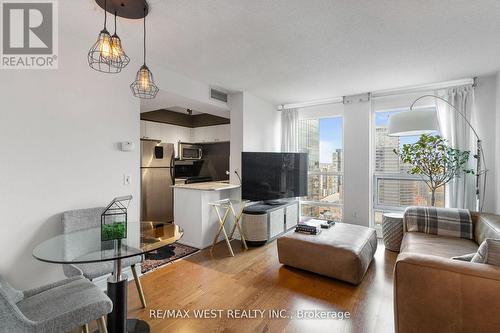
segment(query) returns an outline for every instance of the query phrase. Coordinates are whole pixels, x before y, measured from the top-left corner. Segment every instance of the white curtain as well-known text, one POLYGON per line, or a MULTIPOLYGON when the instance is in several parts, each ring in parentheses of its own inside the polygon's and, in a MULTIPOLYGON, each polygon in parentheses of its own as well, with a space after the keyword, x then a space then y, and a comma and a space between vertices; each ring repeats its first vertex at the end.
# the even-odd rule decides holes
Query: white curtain
POLYGON ((281 129, 282 133, 281 140, 282 152, 298 152, 298 109, 282 109, 281 120, 282 120, 281 129))
MULTIPOLYGON (((475 139, 471 133, 470 128, 461 116, 457 114, 457 111, 462 114, 470 121, 474 103, 474 88, 470 85, 438 91, 438 95, 451 103, 457 110, 454 110, 444 102, 437 100, 437 112, 440 125, 441 135, 447 140, 450 146, 457 149, 470 151, 470 155, 468 168, 475 170, 475 161, 474 156, 476 148, 475 145, 475 139)), ((446 185, 446 190, 445 201, 446 207, 459 208, 464 208, 473 210, 476 208, 475 197, 475 181, 473 175, 463 175, 452 180, 446 185)))

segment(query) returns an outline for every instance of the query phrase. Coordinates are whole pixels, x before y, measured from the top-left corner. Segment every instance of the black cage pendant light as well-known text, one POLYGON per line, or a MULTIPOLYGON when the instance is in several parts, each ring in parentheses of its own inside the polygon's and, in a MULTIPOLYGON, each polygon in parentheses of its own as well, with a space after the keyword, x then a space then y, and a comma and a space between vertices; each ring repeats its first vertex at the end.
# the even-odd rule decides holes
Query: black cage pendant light
POLYGON ((122 46, 121 41, 116 32, 117 26, 117 12, 115 11, 114 23, 115 25, 115 33, 111 36, 106 27, 107 19, 107 1, 104 0, 104 29, 100 32, 97 40, 91 48, 88 54, 88 61, 91 68, 98 71, 106 73, 119 73, 127 66, 130 61, 130 59, 125 53, 122 46))
POLYGON ((155 85, 153 75, 149 69, 146 64, 146 14, 147 6, 144 9, 145 14, 144 17, 144 29, 143 60, 143 64, 140 68, 136 75, 135 79, 130 86, 131 89, 134 96, 143 99, 151 99, 155 98, 159 90, 159 88, 155 85))
POLYGON ((116 73, 122 71, 115 68, 111 66, 111 60, 110 60, 112 52, 111 37, 106 27, 107 12, 106 9, 106 2, 105 0, 104 13, 104 27, 99 34, 97 40, 90 49, 88 53, 88 62, 90 67, 95 70, 106 73, 116 73))

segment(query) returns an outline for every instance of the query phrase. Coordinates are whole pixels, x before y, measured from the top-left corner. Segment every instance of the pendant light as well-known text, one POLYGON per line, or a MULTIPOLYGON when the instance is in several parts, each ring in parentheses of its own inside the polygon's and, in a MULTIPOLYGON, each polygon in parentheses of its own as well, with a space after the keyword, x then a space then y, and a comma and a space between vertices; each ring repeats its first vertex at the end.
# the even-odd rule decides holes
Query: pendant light
POLYGON ((146 6, 144 9, 144 24, 143 28, 144 33, 143 56, 143 64, 140 68, 136 75, 135 79, 130 86, 131 89, 134 96, 143 99, 151 99, 155 98, 159 90, 159 88, 155 85, 153 75, 149 69, 146 64, 146 6))
POLYGON ((122 47, 121 40, 116 32, 117 28, 117 12, 115 11, 114 21, 115 29, 113 34, 110 39, 111 50, 110 61, 110 67, 116 70, 116 72, 121 72, 121 70, 127 66, 130 61, 130 59, 125 53, 122 47))
POLYGON ((116 68, 112 68, 110 59, 112 52, 111 37, 106 27, 107 12, 106 7, 106 0, 105 0, 104 11, 104 27, 99 34, 97 40, 91 48, 88 53, 88 62, 90 67, 95 70, 106 73, 116 73, 120 71, 116 71, 116 68))

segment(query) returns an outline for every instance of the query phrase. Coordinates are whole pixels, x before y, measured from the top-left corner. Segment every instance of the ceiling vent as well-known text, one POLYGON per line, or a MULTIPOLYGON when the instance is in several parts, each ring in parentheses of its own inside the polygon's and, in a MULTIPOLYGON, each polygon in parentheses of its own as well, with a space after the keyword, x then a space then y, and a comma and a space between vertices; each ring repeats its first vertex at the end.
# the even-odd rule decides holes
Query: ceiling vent
POLYGON ((210 98, 221 102, 226 103, 228 102, 228 94, 222 91, 211 88, 210 91, 210 98))

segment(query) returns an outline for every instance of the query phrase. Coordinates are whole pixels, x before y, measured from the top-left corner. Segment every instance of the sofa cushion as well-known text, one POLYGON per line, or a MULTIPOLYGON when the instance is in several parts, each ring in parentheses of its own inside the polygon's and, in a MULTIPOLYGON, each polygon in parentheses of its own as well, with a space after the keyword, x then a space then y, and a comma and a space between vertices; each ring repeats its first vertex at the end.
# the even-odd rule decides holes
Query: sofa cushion
POLYGON ((488 238, 480 245, 477 252, 472 259, 471 262, 488 264, 498 266, 500 266, 500 239, 492 239, 488 238))
POLYGON ((470 212, 464 209, 429 207, 411 206, 406 208, 403 219, 407 231, 414 232, 420 232, 448 237, 458 237, 468 239, 474 239, 473 230, 473 225, 470 212))
POLYGON ((411 253, 427 255, 433 255, 446 258, 450 258, 472 253, 477 251, 478 246, 474 241, 456 237, 447 237, 416 232, 406 232, 402 241, 400 253, 411 253))

